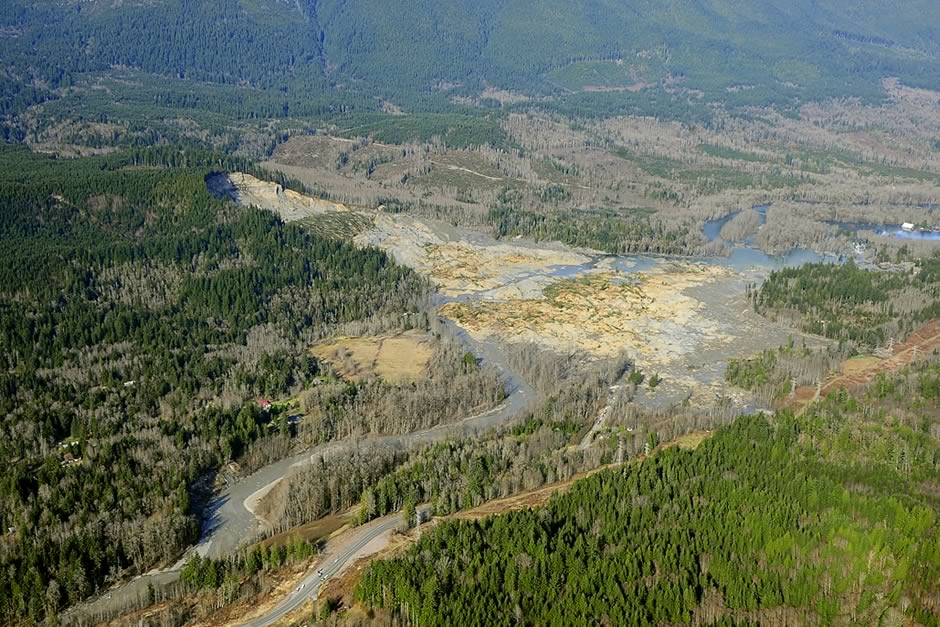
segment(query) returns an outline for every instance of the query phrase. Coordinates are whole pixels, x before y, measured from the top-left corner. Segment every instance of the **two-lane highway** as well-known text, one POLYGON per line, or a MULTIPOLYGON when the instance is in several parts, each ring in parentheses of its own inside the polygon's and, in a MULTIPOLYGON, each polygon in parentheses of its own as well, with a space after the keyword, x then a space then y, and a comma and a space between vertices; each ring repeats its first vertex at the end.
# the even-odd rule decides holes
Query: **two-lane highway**
MULTIPOLYGON (((309 599, 315 598, 324 583, 341 572, 356 559, 360 552, 370 543, 385 534, 391 533, 401 521, 401 515, 396 513, 372 521, 361 527, 347 532, 352 537, 340 537, 335 540, 339 550, 332 554, 326 552, 313 571, 309 574, 283 599, 271 610, 264 615, 244 623, 244 627, 265 627, 278 621, 298 609, 309 599)), ((430 510, 426 507, 421 507, 422 517, 430 510)))
MULTIPOLYGON (((200 542, 190 550, 203 556, 218 558, 233 554, 258 535, 260 524, 250 506, 265 489, 305 465, 318 460, 325 460, 369 447, 406 450, 449 439, 477 435, 489 429, 505 425, 522 415, 527 406, 537 397, 535 390, 519 375, 510 368, 504 349, 491 342, 479 342, 451 322, 445 322, 465 344, 470 351, 485 363, 495 366, 505 381, 508 397, 497 407, 455 423, 444 424, 422 431, 399 435, 370 436, 327 443, 264 467, 251 475, 233 482, 212 499, 200 542)), ((72 624, 95 624, 99 617, 139 606, 150 593, 150 587, 162 588, 178 580, 180 570, 191 553, 187 553, 178 563, 167 569, 146 574, 113 589, 93 600, 70 609, 65 619, 72 624)))

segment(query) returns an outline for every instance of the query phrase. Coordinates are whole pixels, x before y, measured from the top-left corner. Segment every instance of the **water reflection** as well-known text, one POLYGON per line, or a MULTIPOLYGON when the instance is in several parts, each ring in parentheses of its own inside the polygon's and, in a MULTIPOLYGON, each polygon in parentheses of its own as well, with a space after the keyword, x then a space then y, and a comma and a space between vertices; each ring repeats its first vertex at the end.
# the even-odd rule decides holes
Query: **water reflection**
MULTIPOLYGON (((740 214, 742 210, 736 210, 717 219, 705 221, 703 228, 703 233, 707 241, 712 241, 721 240, 720 234, 723 227, 730 221, 740 214)), ((766 225, 767 213, 771 203, 752 205, 751 209, 757 213, 759 217, 758 227, 766 225)))
POLYGON ((889 237, 896 239, 909 240, 940 241, 940 231, 935 230, 905 229, 900 225, 891 225, 859 222, 825 221, 826 224, 832 225, 837 227, 842 231, 849 233, 857 233, 863 231, 869 231, 874 232, 877 236, 889 237))
MULTIPOLYGON (((807 264, 825 262, 833 263, 842 261, 841 258, 829 255, 822 255, 811 250, 803 248, 795 248, 783 254, 777 255, 770 255, 750 245, 753 238, 748 238, 743 245, 733 246, 729 257, 707 258, 708 262, 739 271, 751 269, 777 269, 787 267, 796 267, 807 264)), ((742 211, 738 210, 723 217, 706 221, 703 227, 703 234, 708 241, 724 241, 720 235, 722 228, 742 211)), ((752 205, 752 210, 756 211, 760 217, 759 225, 763 226, 766 222, 769 204, 752 205)))

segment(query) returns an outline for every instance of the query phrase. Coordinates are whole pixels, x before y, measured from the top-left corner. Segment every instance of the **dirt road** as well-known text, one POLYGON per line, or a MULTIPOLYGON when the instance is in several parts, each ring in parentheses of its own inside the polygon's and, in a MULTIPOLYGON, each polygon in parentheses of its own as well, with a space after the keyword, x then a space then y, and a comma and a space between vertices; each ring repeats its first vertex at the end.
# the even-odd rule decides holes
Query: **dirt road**
POLYGON ((592 445, 598 432, 603 429, 612 410, 617 395, 622 385, 618 383, 610 387, 608 397, 606 403, 599 413, 587 434, 584 437, 578 447, 581 450, 586 450, 592 445))
POLYGON ((933 353, 940 345, 940 320, 934 320, 919 328, 905 342, 895 345, 891 355, 887 358, 866 363, 864 367, 835 375, 818 387, 804 386, 796 389, 794 396, 785 405, 795 411, 798 415, 803 413, 814 401, 823 398, 831 392, 840 389, 852 390, 870 384, 878 374, 895 372, 933 353))

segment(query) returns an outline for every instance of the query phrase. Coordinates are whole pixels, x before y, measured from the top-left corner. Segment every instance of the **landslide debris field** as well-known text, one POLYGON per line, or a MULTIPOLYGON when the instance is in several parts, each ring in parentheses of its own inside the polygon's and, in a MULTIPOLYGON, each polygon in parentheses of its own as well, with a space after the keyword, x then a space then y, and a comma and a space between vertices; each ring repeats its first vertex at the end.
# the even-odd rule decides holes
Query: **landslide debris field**
POLYGON ((330 363, 341 376, 352 381, 357 381, 377 377, 393 384, 411 383, 425 377, 433 353, 435 340, 429 335, 416 332, 408 332, 393 336, 349 337, 335 338, 318 344, 311 348, 311 353, 319 359, 330 363))
POLYGON ((350 211, 344 205, 308 196, 244 173, 227 174, 219 174, 209 177, 206 181, 210 191, 218 195, 228 197, 242 205, 262 207, 277 212, 286 221, 298 221, 312 216, 335 212, 343 212, 350 211))
POLYGON ((399 215, 393 216, 381 214, 375 216, 373 227, 357 236, 354 241, 362 245, 373 245, 388 251, 398 262, 411 267, 429 277, 443 295, 456 298, 501 299, 525 297, 536 295, 553 280, 552 276, 560 269, 585 265, 591 261, 590 257, 561 247, 532 246, 517 242, 506 244, 478 234, 459 230, 441 222, 399 215))
MULTIPOLYGON (((651 216, 669 229, 729 214, 734 209, 772 202, 766 225, 737 221, 725 239, 750 239, 752 245, 768 253, 779 253, 799 245, 819 251, 849 253, 856 236, 875 246, 893 246, 892 238, 868 229, 851 237, 833 222, 935 225, 940 214, 937 192, 940 152, 933 141, 940 136, 938 93, 906 87, 893 79, 883 82, 884 101, 876 105, 837 100, 801 107, 798 117, 768 110, 711 128, 643 117, 622 117, 576 121, 534 112, 507 115, 499 124, 513 148, 456 148, 437 141, 391 145, 366 137, 370 128, 334 128, 315 135, 296 135, 277 145, 264 166, 326 191, 349 206, 387 207, 464 224, 488 224, 493 207, 511 206, 546 216, 564 210, 594 212, 599 207, 628 221, 639 216, 651 216)), ((701 253, 693 242, 684 242, 682 253, 701 253)))
POLYGON ((580 350, 599 357, 612 356, 627 346, 636 357, 646 361, 672 361, 688 353, 695 338, 687 334, 707 335, 718 342, 727 339, 718 322, 706 316, 703 303, 683 294, 686 288, 716 282, 726 274, 725 270, 707 265, 679 263, 645 272, 628 275, 609 271, 588 272, 576 278, 560 280, 547 286, 536 297, 496 301, 447 303, 439 310, 476 336, 512 338, 516 341, 542 342, 561 351, 580 350))
MULTIPOLYGON (((556 244, 535 244, 518 239, 506 242, 427 218, 357 210, 333 203, 317 203, 275 185, 236 173, 212 185, 240 203, 253 203, 275 210, 286 220, 313 220, 338 215, 358 215, 367 226, 355 238, 356 243, 383 248, 398 261, 429 277, 441 294, 439 313, 459 325, 477 340, 510 344, 530 341, 557 352, 579 352, 598 359, 626 352, 644 372, 660 374, 663 384, 642 394, 643 400, 659 406, 686 400, 710 404, 729 397, 745 405, 751 400, 744 393, 725 384, 723 374, 727 360, 781 345, 798 333, 753 314, 744 296, 746 284, 758 281, 766 269, 736 270, 700 261, 671 258, 632 258, 601 255, 556 244)), ((392 338, 341 338, 313 347, 314 354, 333 363, 343 375, 353 380, 373 376, 402 380, 421 376, 429 346, 424 338, 409 335, 392 338)))

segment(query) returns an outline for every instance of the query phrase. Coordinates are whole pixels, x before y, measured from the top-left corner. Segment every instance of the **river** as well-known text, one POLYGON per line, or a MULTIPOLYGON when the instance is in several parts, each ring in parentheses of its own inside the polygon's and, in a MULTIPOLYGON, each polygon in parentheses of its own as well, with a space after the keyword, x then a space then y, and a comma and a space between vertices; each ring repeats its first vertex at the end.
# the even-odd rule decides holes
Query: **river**
MULTIPOLYGON (((210 502, 198 544, 190 550, 204 556, 219 557, 231 554, 242 545, 258 536, 260 529, 258 521, 246 503, 297 468, 320 459, 327 461, 333 456, 348 454, 351 450, 372 447, 406 449, 465 435, 476 434, 510 422, 521 415, 536 395, 534 389, 508 365, 505 348, 493 342, 479 342, 448 320, 447 325, 481 361, 497 368, 504 380, 508 397, 499 407, 461 421, 410 434, 374 436, 326 443, 271 464, 243 478, 229 482, 210 502)), ((626 273, 647 271, 661 264, 690 261, 720 265, 739 272, 760 272, 810 263, 839 260, 797 247, 784 255, 770 256, 746 243, 732 248, 729 257, 685 257, 662 255, 591 255, 588 262, 576 265, 555 266, 542 273, 519 274, 517 281, 539 275, 553 279, 572 278, 599 267, 605 267, 626 273)), ((171 568, 141 576, 73 609, 63 618, 78 624, 91 624, 104 612, 131 607, 147 596, 151 587, 158 590, 176 584, 183 559, 171 568)), ((735 216, 737 212, 705 222, 704 235, 711 241, 719 239, 721 228, 735 216)), ((479 292, 456 298, 437 297, 438 302, 487 298, 487 292, 479 292)), ((753 207, 766 218, 767 204, 753 207)))

